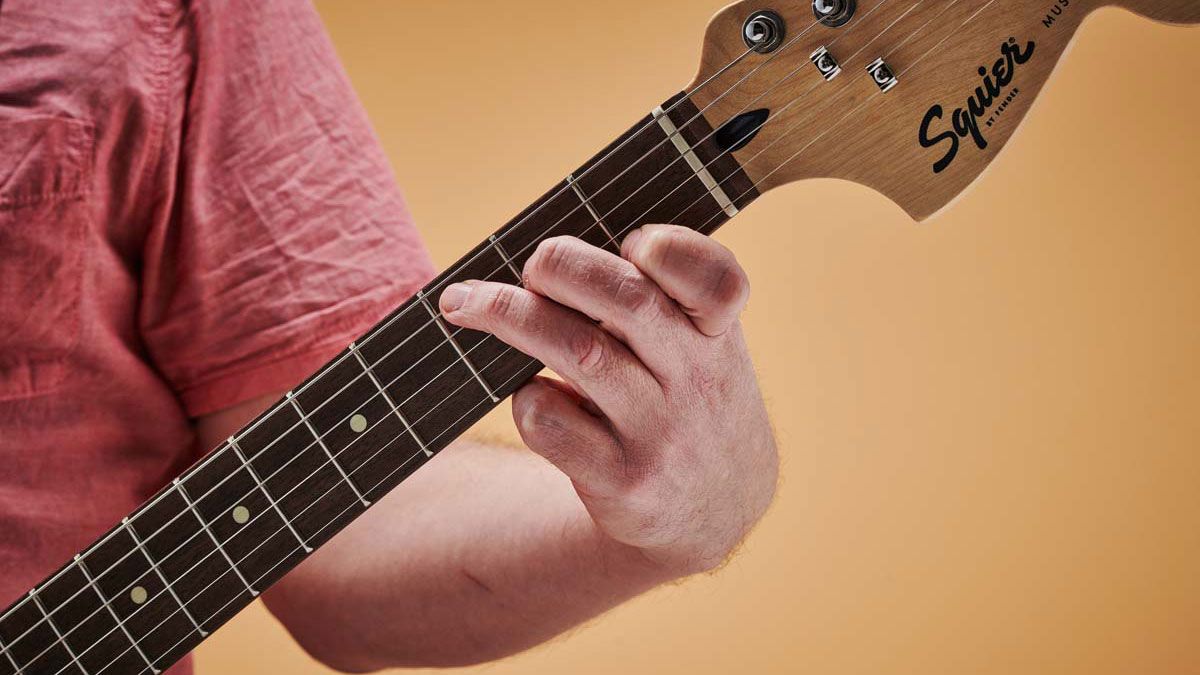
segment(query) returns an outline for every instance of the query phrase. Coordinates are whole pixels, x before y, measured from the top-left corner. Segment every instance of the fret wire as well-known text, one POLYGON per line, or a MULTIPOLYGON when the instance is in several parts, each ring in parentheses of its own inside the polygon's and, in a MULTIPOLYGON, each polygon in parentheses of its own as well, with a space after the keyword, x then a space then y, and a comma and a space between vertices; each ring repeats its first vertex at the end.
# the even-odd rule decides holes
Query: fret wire
POLYGON ((0 652, 3 652, 15 670, 16 675, 23 673, 23 669, 19 666, 9 648, 4 644, 3 640, 0 640, 0 652))
POLYGON ((76 555, 75 560, 77 566, 83 574, 88 584, 95 592, 101 603, 108 611, 123 633, 155 675, 162 673, 146 655, 139 644, 130 633, 122 621, 98 587, 88 569, 81 555, 76 555))
POLYGON ((616 240, 614 236, 603 218, 592 203, 591 198, 587 196, 573 174, 569 174, 566 179, 568 184, 583 204, 590 216, 601 229, 603 233, 607 236, 609 240, 616 240))
MULTIPOLYGON (((711 220, 713 219, 709 219, 709 221, 711 220)), ((989 4, 990 6, 990 1, 989 4)))
POLYGON ((257 597, 258 593, 251 585, 242 574, 215 535, 211 530, 187 494, 186 490, 179 479, 174 479, 173 485, 186 504, 188 509, 193 513, 203 529, 207 534, 226 561, 246 587, 253 597, 257 597))
POLYGON ((188 619, 202 639, 207 637, 209 633, 203 629, 177 594, 172 585, 166 578, 156 562, 152 559, 148 552, 132 527, 129 518, 124 518, 122 522, 122 526, 132 538, 136 547, 143 555, 164 586, 188 619))
POLYGON ((339 462, 337 462, 325 443, 322 436, 315 429, 293 393, 289 391, 287 398, 300 416, 304 424, 315 438, 317 443, 337 471, 364 507, 369 507, 371 503, 353 482, 339 462))
MULTIPOLYGON (((394 403, 391 396, 381 384, 375 374, 372 367, 361 354, 356 343, 352 342, 349 348, 356 358, 386 403, 394 412, 408 433, 427 457, 432 457, 434 453, 430 451, 410 423, 398 405, 394 403)), ((361 410, 364 405, 360 405, 356 410, 361 410)))
POLYGON ((488 238, 492 246, 499 255, 517 280, 517 284, 523 287, 524 283, 523 275, 519 271, 503 246, 495 235, 492 235, 488 238))
POLYGON ((420 302, 426 309, 460 359, 494 402, 499 403, 500 399, 495 394, 491 387, 469 359, 462 348, 446 326, 440 313, 433 308, 424 292, 418 292, 417 296, 420 302))
POLYGON ((282 511, 274 499, 266 489, 265 485, 243 453, 236 439, 230 438, 228 443, 252 478, 261 492, 292 534, 300 543, 305 553, 310 554, 314 550, 297 531, 291 522, 282 511))
POLYGON ((74 663, 84 675, 89 675, 79 661, 74 651, 64 638, 56 624, 47 612, 35 589, 30 591, 30 596, 37 607, 40 611, 57 638, 58 643, 61 643, 74 663))

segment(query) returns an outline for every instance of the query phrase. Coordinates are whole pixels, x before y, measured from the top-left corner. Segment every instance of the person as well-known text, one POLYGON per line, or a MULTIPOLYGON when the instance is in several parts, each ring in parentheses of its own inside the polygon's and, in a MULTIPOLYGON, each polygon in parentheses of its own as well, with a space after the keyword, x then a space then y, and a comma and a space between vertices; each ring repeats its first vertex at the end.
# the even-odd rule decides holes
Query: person
MULTIPOLYGON (((0 603, 16 599, 412 294, 434 274, 386 160, 311 5, 287 0, 119 0, 5 0, 0 8, 0 603)), ((439 299, 448 322, 489 332, 551 366, 564 380, 536 379, 514 396, 513 418, 530 453, 468 441, 456 443, 264 595, 266 605, 309 653, 337 670, 362 671, 394 666, 451 666, 489 661, 534 646, 656 585, 718 568, 767 510, 777 483, 777 448, 738 320, 749 293, 745 274, 728 250, 698 234, 663 224, 633 232, 617 257, 571 238, 547 240, 527 264, 525 288, 484 283, 452 286, 439 299)))

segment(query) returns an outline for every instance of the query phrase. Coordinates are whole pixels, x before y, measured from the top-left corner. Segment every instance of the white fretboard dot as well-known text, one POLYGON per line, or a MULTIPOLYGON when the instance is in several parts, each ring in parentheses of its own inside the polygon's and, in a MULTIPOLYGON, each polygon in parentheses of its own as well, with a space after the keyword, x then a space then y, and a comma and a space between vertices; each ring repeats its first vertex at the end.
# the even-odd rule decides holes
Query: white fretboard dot
POLYGON ((352 417, 350 421, 350 428, 356 433, 362 433, 367 429, 368 421, 366 417, 360 414, 357 414, 352 417))
POLYGON ((143 586, 137 586, 132 589, 130 595, 132 602, 138 605, 144 604, 148 598, 148 592, 143 586))
POLYGON ((240 524, 244 524, 248 522, 250 518, 250 513, 249 509, 243 506, 238 506, 233 509, 232 516, 236 523, 240 524))

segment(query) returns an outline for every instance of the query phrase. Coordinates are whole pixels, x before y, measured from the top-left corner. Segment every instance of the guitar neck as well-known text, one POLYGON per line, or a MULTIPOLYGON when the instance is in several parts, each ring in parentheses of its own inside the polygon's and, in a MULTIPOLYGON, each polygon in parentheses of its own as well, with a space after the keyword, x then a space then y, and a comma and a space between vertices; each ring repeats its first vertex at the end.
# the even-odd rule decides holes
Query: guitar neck
POLYGON ((710 234, 759 195, 736 161, 719 147, 710 125, 689 98, 679 94, 643 120, 453 266, 296 389, 0 615, 0 675, 43 673, 152 673, 166 669, 450 443, 541 370, 542 364, 484 334, 454 327, 441 319, 436 299, 448 284, 475 278, 520 284, 522 267, 542 239, 570 234, 616 254, 626 233, 645 223, 675 223, 710 234))

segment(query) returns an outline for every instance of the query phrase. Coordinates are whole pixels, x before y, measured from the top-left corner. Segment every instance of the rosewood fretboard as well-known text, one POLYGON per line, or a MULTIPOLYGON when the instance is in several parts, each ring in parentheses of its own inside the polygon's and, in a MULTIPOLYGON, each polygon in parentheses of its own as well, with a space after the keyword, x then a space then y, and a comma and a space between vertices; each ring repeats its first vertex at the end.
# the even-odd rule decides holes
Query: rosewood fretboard
POLYGON ((557 186, 296 389, 0 615, 0 675, 109 674, 157 673, 178 660, 270 586, 541 370, 541 364, 486 335, 445 324, 437 313, 437 297, 447 284, 472 278, 520 283, 519 271, 541 239, 570 234, 616 253, 624 234, 640 224, 670 222, 710 233, 759 195, 738 165, 710 139, 713 129, 692 103, 681 94, 662 105, 665 115, 649 116, 557 186))

